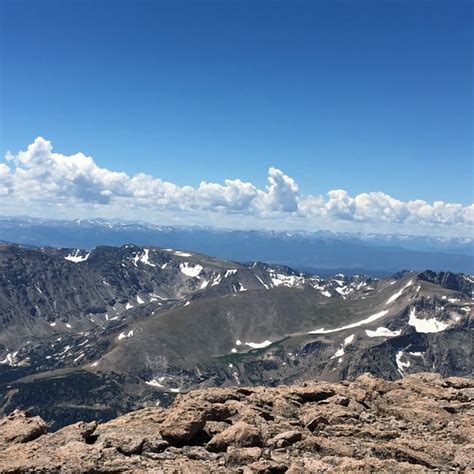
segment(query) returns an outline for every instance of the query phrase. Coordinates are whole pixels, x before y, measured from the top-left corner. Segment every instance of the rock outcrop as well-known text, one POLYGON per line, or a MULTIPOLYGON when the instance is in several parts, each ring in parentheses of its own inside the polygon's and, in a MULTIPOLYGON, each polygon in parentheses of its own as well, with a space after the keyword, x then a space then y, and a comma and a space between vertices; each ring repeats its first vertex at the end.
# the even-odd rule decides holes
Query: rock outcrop
POLYGON ((282 473, 295 474, 311 472, 424 472, 443 471, 474 472, 474 381, 460 377, 443 378, 434 374, 421 373, 390 382, 364 374, 352 382, 330 383, 313 381, 294 386, 216 388, 198 390, 178 396, 171 408, 150 407, 129 413, 104 424, 79 422, 48 434, 43 420, 29 414, 17 411, 0 420, 0 473, 41 472, 74 472, 243 473, 282 473))

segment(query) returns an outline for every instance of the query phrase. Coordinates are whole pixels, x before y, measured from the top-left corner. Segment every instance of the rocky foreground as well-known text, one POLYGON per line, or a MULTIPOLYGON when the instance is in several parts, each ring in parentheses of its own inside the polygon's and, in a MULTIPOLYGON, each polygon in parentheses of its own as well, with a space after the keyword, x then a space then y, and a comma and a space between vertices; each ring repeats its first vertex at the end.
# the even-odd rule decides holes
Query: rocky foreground
POLYGON ((169 409, 151 407, 130 413, 103 424, 80 422, 49 434, 45 423, 38 417, 18 411, 0 420, 0 472, 115 472, 212 473, 227 472, 244 473, 369 472, 411 472, 444 471, 474 472, 474 381, 460 377, 445 378, 432 374, 415 374, 391 383, 365 374, 352 382, 330 383, 314 381, 292 386, 245 388, 211 388, 180 395, 169 409))

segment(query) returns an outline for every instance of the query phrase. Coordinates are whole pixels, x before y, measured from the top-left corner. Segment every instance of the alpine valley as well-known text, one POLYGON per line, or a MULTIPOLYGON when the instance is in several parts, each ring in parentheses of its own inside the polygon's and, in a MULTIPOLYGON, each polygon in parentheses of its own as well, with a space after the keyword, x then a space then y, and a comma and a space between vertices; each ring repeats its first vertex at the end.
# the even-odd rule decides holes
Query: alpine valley
POLYGON ((0 411, 7 416, 15 409, 28 410, 46 420, 53 430, 80 420, 106 421, 131 410, 157 405, 168 406, 178 393, 206 387, 288 385, 316 379, 332 382, 356 378, 367 372, 392 381, 419 372, 436 372, 443 376, 473 377, 473 345, 472 290, 474 279, 470 274, 428 271, 405 271, 383 278, 339 274, 325 278, 280 265, 257 262, 241 263, 219 259, 190 251, 148 246, 125 245, 120 247, 98 246, 90 250, 27 246, 5 243, 0 245, 0 411))

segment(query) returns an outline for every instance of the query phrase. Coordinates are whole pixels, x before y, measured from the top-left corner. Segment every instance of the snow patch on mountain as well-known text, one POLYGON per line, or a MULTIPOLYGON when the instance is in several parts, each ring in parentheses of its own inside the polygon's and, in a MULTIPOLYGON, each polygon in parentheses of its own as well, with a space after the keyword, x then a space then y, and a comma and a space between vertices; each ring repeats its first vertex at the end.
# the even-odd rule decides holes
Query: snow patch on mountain
POLYGON ((127 332, 129 333, 122 332, 117 338, 118 340, 122 340, 123 339, 132 337, 134 335, 134 331, 132 330, 131 330, 127 332))
POLYGON ((15 366, 15 359, 18 354, 19 351, 16 351, 12 353, 7 353, 6 357, 1 362, 0 360, 0 364, 4 365, 15 366))
POLYGON ((404 290, 413 284, 413 282, 411 279, 405 286, 387 300, 386 305, 388 305, 392 303, 401 296, 404 290))
POLYGON ((302 277, 291 275, 286 275, 270 271, 269 273, 274 287, 284 286, 289 287, 293 287, 303 285, 306 280, 302 277))
POLYGON ((184 262, 179 265, 180 271, 184 274, 189 277, 194 278, 198 277, 201 272, 203 271, 203 267, 202 266, 198 264, 196 265, 192 265, 188 262, 184 262))
POLYGON ((151 379, 153 380, 145 381, 145 383, 151 386, 158 387, 156 388, 166 389, 166 387, 155 379, 151 379))
POLYGON ((174 255, 181 257, 191 257, 192 255, 193 254, 181 251, 176 251, 175 250, 174 255))
POLYGON ((375 330, 365 330, 367 336, 372 338, 375 337, 395 337, 400 335, 402 330, 392 331, 385 327, 379 327, 375 330))
POLYGON ((265 288, 266 289, 268 290, 269 288, 269 286, 265 283, 264 282, 258 275, 255 275, 255 276, 258 280, 265 288))
POLYGON ((272 342, 268 340, 266 340, 260 343, 248 342, 247 342, 244 344, 253 349, 258 349, 267 347, 272 344, 272 342))
POLYGON ((342 358, 345 353, 345 347, 346 347, 353 342, 355 335, 353 334, 345 338, 341 346, 335 353, 331 358, 331 359, 338 358, 338 363, 342 363, 342 358))
POLYGON ((409 315, 409 319, 408 324, 414 327, 417 332, 422 333, 435 333, 440 332, 446 330, 449 326, 449 324, 438 320, 434 318, 425 319, 416 317, 416 312, 415 308, 411 308, 409 315))
POLYGON ((212 281, 211 286, 215 286, 219 285, 222 279, 222 275, 221 274, 217 274, 217 276, 215 276, 213 282, 212 281))
POLYGON ((381 318, 387 314, 389 310, 384 310, 369 316, 369 317, 357 322, 337 328, 333 329, 323 329, 325 328, 318 329, 308 332, 308 334, 325 334, 337 332, 361 326, 375 321, 381 318))
POLYGON ((396 360, 397 369, 401 376, 403 377, 406 368, 410 367, 411 364, 409 360, 405 362, 402 361, 402 359, 405 355, 403 351, 398 351, 396 355, 395 362, 396 360))
POLYGON ((144 250, 143 248, 143 253, 139 254, 140 253, 135 254, 132 260, 135 266, 137 266, 138 262, 140 262, 144 264, 152 267, 156 267, 156 265, 150 262, 149 257, 149 249, 145 248, 144 250))
POLYGON ((76 251, 72 253, 65 257, 64 258, 64 259, 74 263, 80 263, 85 261, 88 260, 89 256, 90 256, 91 252, 86 253, 85 255, 81 255, 81 251, 78 248, 76 251))

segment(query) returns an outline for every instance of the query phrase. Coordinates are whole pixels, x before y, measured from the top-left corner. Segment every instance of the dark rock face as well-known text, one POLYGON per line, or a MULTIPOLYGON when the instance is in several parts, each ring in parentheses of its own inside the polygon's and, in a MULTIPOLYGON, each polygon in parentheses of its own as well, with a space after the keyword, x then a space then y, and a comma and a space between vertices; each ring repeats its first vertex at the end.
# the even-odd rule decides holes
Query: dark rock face
MULTIPOLYGON (((185 251, 128 245, 121 247, 98 247, 94 250, 33 248, 3 243, 0 247, 0 413, 8 414, 17 408, 29 410, 45 419, 53 431, 80 420, 105 422, 127 412, 148 406, 168 406, 179 392, 210 386, 255 385, 275 386, 313 379, 332 381, 356 378, 365 372, 394 381, 412 373, 431 371, 447 376, 472 376, 474 364, 472 341, 472 276, 462 274, 425 272, 418 274, 404 271, 391 278, 376 279, 361 275, 349 277, 339 274, 329 278, 298 272, 286 266, 258 262, 239 264, 185 251)), ((180 432, 170 430, 169 439, 185 443, 195 430, 203 439, 222 430, 227 407, 221 414, 208 415, 209 424, 202 428, 202 420, 194 420, 180 432)), ((318 394, 299 394, 300 402, 321 402, 333 396, 330 390, 318 394)))
POLYGON ((125 378, 114 374, 95 374, 85 371, 76 371, 57 376, 35 379, 18 385, 18 389, 11 391, 6 384, 1 386, 2 406, 4 412, 8 413, 18 407, 35 407, 34 411, 48 421, 50 429, 54 430, 82 419, 89 421, 97 419, 105 421, 115 417, 122 413, 141 407, 143 405, 134 403, 134 397, 124 397, 123 386, 125 378))
POLYGON ((455 273, 449 272, 435 272, 427 270, 427 271, 420 273, 417 275, 419 279, 425 281, 433 283, 441 286, 448 289, 460 292, 469 296, 472 294, 472 286, 469 281, 468 281, 460 275, 455 273))
POLYGON ((197 390, 178 397, 168 410, 157 407, 132 412, 103 424, 79 423, 45 435, 44 422, 19 412, 1 420, 0 457, 0 473, 34 472, 158 472, 215 473, 238 472, 250 473, 279 472, 291 474, 313 472, 444 472, 448 471, 469 472, 474 468, 474 417, 472 411, 474 400, 474 384, 473 380, 456 377, 444 378, 433 374, 420 373, 392 383, 364 374, 352 382, 336 383, 307 382, 301 385, 292 385, 273 388, 258 387, 197 390), (307 420, 318 418, 326 420, 308 428, 307 420), (224 425, 216 431, 216 423, 224 425), (321 392, 329 396, 320 398, 321 392))

